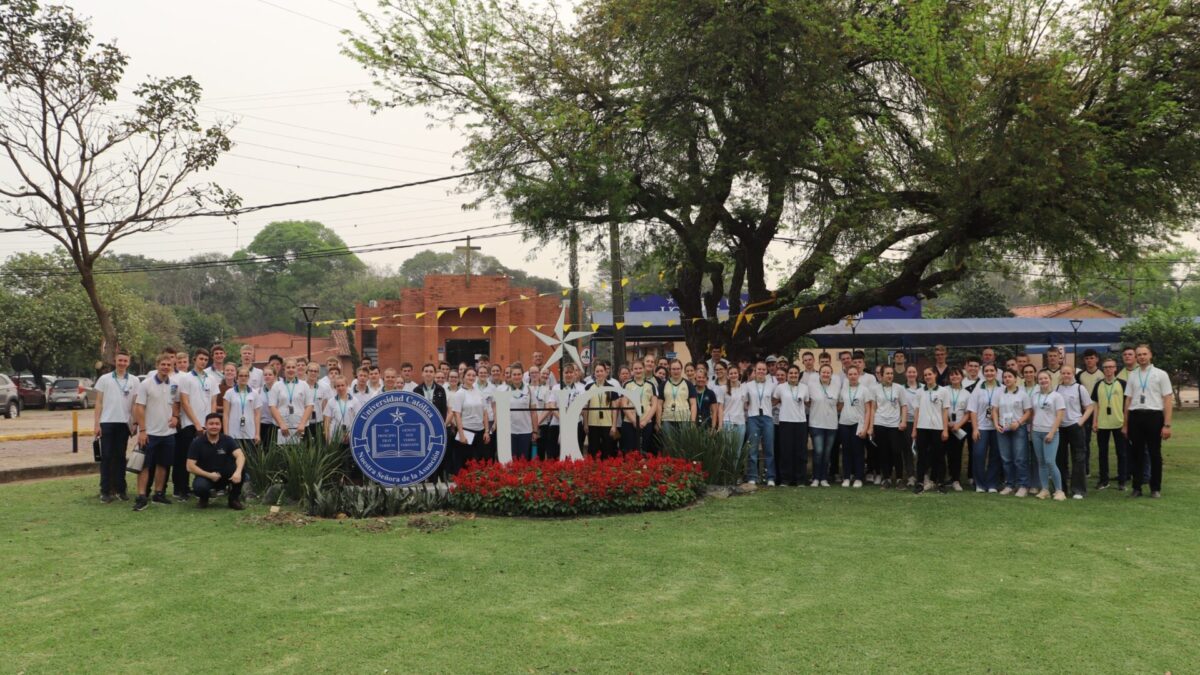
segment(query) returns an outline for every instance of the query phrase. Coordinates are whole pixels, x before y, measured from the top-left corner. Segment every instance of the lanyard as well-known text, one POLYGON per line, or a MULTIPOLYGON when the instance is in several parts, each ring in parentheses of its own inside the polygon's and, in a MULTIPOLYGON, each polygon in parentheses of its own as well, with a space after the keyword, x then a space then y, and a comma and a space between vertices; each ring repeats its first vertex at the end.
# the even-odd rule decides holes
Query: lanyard
POLYGON ((759 413, 763 411, 763 400, 765 396, 765 382, 756 382, 757 387, 758 391, 758 405, 756 409, 759 413))
POLYGON ((951 410, 957 413, 957 401, 961 393, 961 389, 957 390, 957 391, 953 388, 951 388, 950 396, 951 400, 951 410))
POLYGON ((833 397, 830 396, 825 384, 823 383, 819 383, 825 396, 827 400, 832 400, 833 397))
POLYGON ((1106 398, 1110 407, 1115 389, 1115 385, 1108 383, 1104 383, 1106 391, 1106 398))
POLYGON ((1138 371, 1140 394, 1144 395, 1146 390, 1147 378, 1149 374, 1149 369, 1139 369, 1138 371))
POLYGON ((988 394, 988 399, 987 404, 991 408, 993 399, 995 392, 998 387, 993 383, 992 387, 988 387, 986 381, 983 385, 984 392, 988 394))
POLYGON ((890 404, 895 404, 895 396, 893 388, 894 385, 891 385, 883 389, 884 396, 890 404))
POLYGON ((118 387, 123 397, 127 397, 130 390, 129 383, 130 375, 129 377, 128 372, 124 378, 124 385, 122 385, 122 380, 118 378, 115 371, 112 374, 113 379, 118 383, 118 387))
POLYGON ((202 390, 207 393, 208 389, 207 383, 207 379, 201 376, 201 374, 197 371, 194 370, 190 372, 200 383, 202 390))
POLYGON ((674 405, 677 401, 679 392, 681 388, 681 383, 677 384, 669 380, 666 383, 672 387, 671 398, 674 399, 672 403, 674 405))
POLYGON ((1040 396, 1038 403, 1038 407, 1040 408, 1044 407, 1047 401, 1050 394, 1046 393, 1043 393, 1039 391, 1038 395, 1040 396))
POLYGON ((239 397, 240 401, 240 408, 243 415, 246 408, 247 400, 249 392, 249 388, 244 392, 238 387, 235 384, 235 391, 239 397))
POLYGON ((293 380, 290 384, 285 380, 284 385, 288 392, 288 399, 289 407, 293 401, 294 391, 297 381, 293 380))
POLYGON ((847 388, 850 400, 850 404, 852 407, 856 405, 857 397, 857 392, 855 391, 859 388, 856 386, 852 387, 848 385, 847 388))
POLYGON ((791 392, 794 403, 798 405, 800 396, 799 391, 800 391, 799 387, 792 387, 792 385, 789 385, 789 391, 791 392))
POLYGON ((340 416, 339 417, 339 423, 344 424, 348 402, 341 399, 336 399, 339 407, 340 416))

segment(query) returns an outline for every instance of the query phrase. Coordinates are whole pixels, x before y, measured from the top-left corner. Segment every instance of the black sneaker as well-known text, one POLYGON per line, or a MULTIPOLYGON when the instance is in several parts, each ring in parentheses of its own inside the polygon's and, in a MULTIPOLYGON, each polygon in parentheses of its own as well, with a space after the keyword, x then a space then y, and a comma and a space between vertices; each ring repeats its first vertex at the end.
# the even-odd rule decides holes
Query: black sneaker
POLYGON ((172 497, 177 501, 184 502, 189 501, 190 497, 190 493, 185 492, 181 493, 175 493, 172 497))
POLYGON ((1134 488, 1130 493, 1129 498, 1139 498, 1143 496, 1142 490, 1134 488))
POLYGON ((114 499, 112 495, 107 493, 105 493, 100 495, 100 501, 105 504, 111 503, 114 499))
POLYGON ((1095 487, 1096 490, 1104 490, 1110 488, 1110 483, 1107 481, 1100 481, 1095 487))
POLYGON ((209 504, 209 498, 205 497, 199 497, 196 505, 198 509, 206 509, 209 504))
POLYGON ((922 483, 916 483, 912 489, 913 494, 920 494, 924 491, 924 487, 922 483))
POLYGON ((938 492, 942 494, 947 494, 948 490, 947 491, 947 486, 943 484, 938 486, 938 492))
POLYGON ((169 505, 173 503, 170 499, 166 497, 165 493, 155 493, 152 498, 153 502, 162 504, 169 505))
POLYGON ((229 508, 235 510, 244 510, 245 508, 244 504, 238 500, 230 500, 228 503, 229 508))
POLYGON ((128 494, 124 492, 121 492, 116 494, 117 499, 121 501, 127 501, 130 499, 129 498, 128 494))
POLYGON ((1125 491, 1126 489, 1126 484, 1123 482, 1119 482, 1118 486, 1118 490, 1121 491, 1125 491))
POLYGON ((148 502, 145 496, 139 495, 135 501, 133 508, 133 511, 141 511, 145 510, 148 506, 148 502))

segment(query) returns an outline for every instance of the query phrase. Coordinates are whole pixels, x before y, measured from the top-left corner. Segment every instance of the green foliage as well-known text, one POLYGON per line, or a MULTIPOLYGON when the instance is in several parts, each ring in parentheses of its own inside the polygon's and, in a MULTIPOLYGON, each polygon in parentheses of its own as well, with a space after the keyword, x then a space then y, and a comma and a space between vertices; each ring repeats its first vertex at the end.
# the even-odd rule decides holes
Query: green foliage
POLYGON ((311 503, 323 487, 339 482, 350 460, 347 449, 337 442, 331 443, 318 436, 307 436, 296 444, 279 444, 269 439, 247 452, 247 470, 256 489, 267 503, 311 503))
POLYGON ((214 344, 233 336, 235 331, 226 319, 219 314, 209 314, 203 313, 192 307, 183 306, 175 308, 175 312, 179 317, 181 325, 181 334, 185 345, 190 351, 201 347, 208 349, 214 344))
POLYGON ((308 514, 319 517, 330 518, 343 514, 351 518, 389 517, 407 513, 419 513, 445 509, 449 504, 449 487, 442 484, 424 484, 408 487, 384 488, 372 481, 362 486, 343 484, 320 485, 306 506, 308 514))
POLYGON ((1161 307, 1151 309, 1137 319, 1126 324, 1122 330, 1122 341, 1127 344, 1148 343, 1152 349, 1154 365, 1168 372, 1176 383, 1200 378, 1200 322, 1196 321, 1200 313, 1194 305, 1180 302, 1161 307))
POLYGON ((716 432, 696 424, 683 424, 664 431, 660 434, 660 442, 665 455, 699 462, 708 476, 708 484, 727 486, 740 483, 745 474, 745 468, 749 453, 745 439, 725 430, 716 432))

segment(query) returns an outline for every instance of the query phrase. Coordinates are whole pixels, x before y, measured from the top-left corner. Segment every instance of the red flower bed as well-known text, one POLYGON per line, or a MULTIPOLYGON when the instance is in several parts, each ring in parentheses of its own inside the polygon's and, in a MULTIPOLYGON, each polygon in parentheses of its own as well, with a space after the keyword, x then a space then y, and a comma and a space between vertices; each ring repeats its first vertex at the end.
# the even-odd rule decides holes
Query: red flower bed
POLYGON ((692 503, 704 492, 706 476, 699 463, 678 458, 651 456, 635 452, 608 459, 585 458, 581 461, 550 461, 517 459, 507 465, 492 461, 470 461, 453 479, 455 483, 450 496, 451 506, 456 509, 505 515, 554 516, 617 513, 673 509, 692 503))

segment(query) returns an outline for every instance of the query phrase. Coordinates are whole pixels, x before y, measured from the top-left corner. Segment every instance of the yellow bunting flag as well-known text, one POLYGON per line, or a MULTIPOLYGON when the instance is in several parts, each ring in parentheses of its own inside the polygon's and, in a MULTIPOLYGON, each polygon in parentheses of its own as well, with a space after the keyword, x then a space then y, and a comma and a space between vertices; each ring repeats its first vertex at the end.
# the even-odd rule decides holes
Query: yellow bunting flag
POLYGON ((415 314, 415 318, 420 319, 425 316, 428 312, 420 312, 415 314))
POLYGON ((450 327, 452 333, 457 331, 459 328, 459 326, 453 325, 450 327))
POLYGON ((621 279, 621 286, 623 287, 627 286, 630 282, 630 279, 627 277, 621 279))
POLYGON ((348 327, 354 324, 356 320, 357 319, 348 319, 342 322, 342 323, 344 327, 348 327))
POLYGON ((591 326, 593 332, 597 331, 601 324, 597 323, 592 323, 591 326))
POLYGON ((461 318, 469 308, 464 306, 465 307, 459 307, 458 310, 460 317, 461 318))
POLYGON ((528 296, 521 294, 520 293, 519 298, 522 300, 528 300, 529 298, 528 296))
POLYGON ((541 331, 544 325, 545 324, 538 324, 534 326, 536 330, 541 331))
POLYGON ((483 334, 487 334, 493 327, 491 326, 481 326, 483 334))
POLYGON ((570 294, 570 289, 563 289, 561 292, 562 297, 566 297, 570 294))
POLYGON ((801 312, 801 308, 794 308, 793 310, 793 314, 794 318, 798 318, 798 317, 801 312))
POLYGON ((667 327, 673 327, 677 322, 674 320, 668 320, 666 323, 667 327))
POLYGON ((650 328, 651 326, 651 322, 649 321, 645 321, 641 323, 644 328, 650 328))
POLYGON ((486 304, 480 304, 478 307, 478 308, 481 313, 484 311, 486 304))
POLYGON ((391 318, 398 318, 404 316, 404 314, 399 313, 391 315, 391 318))
POLYGON ((440 319, 447 310, 445 309, 441 309, 436 311, 436 319, 440 319))
POLYGON ((503 300, 499 302, 498 301, 497 306, 502 306, 506 304, 507 304, 507 300, 503 300))
POLYGON ((600 290, 606 290, 608 286, 607 282, 601 282, 599 285, 600 290))
POLYGON ((658 279, 660 283, 664 281, 665 275, 665 271, 660 271, 658 275, 658 279))
POLYGON ((373 323, 377 322, 384 317, 381 316, 374 316, 376 317, 371 317, 370 320, 373 323))
POLYGON ((513 325, 508 325, 508 330, 510 334, 514 332, 517 328, 519 326, 513 325))
MULTIPOLYGON (((566 331, 570 331, 573 324, 564 324, 564 330, 566 331)), ((541 328, 541 326, 538 326, 539 331, 541 328)))
POLYGON ((624 328, 626 324, 623 322, 617 322, 615 325, 617 330, 620 330, 624 328))

